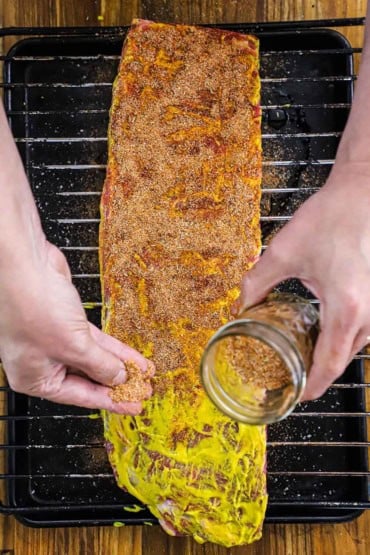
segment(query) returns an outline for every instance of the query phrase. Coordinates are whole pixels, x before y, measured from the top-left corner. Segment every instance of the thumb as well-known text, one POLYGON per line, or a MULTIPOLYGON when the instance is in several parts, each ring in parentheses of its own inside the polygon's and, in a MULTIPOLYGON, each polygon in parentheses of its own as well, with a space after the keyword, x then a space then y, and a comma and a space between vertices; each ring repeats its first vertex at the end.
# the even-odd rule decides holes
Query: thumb
POLYGON ((256 304, 263 300, 272 289, 280 282, 290 277, 294 277, 291 270, 288 266, 287 261, 283 258, 274 254, 274 248, 270 246, 251 269, 243 276, 241 287, 241 292, 232 309, 232 313, 236 315, 247 308, 256 304))

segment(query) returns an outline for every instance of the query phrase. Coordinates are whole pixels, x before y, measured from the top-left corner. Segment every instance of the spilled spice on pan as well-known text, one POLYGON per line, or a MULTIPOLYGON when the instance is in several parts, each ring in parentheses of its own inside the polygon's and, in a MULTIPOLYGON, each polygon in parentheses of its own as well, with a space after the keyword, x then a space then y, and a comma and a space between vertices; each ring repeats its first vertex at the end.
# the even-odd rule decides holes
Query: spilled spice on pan
POLYGON ((113 386, 109 394, 112 400, 117 403, 122 402, 136 402, 144 400, 150 397, 152 390, 150 380, 153 368, 153 363, 149 362, 146 370, 142 370, 134 361, 126 361, 125 364, 127 376, 127 379, 125 383, 113 386))

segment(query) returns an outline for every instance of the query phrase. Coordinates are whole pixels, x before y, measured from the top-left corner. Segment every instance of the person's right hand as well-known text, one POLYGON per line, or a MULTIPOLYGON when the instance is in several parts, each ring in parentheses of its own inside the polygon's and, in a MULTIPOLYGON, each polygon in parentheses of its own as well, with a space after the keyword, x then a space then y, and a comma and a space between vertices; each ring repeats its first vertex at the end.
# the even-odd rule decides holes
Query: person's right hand
POLYGON ((35 247, 35 252, 30 254, 31 263, 25 262, 24 268, 14 268, 2 274, 0 282, 0 355, 9 384, 15 391, 61 403, 76 405, 89 408, 106 409, 113 412, 132 415, 140 413, 143 405, 139 402, 113 402, 109 395, 110 387, 126 381, 125 361, 133 361, 144 371, 152 371, 152 367, 145 358, 133 349, 101 331, 88 322, 78 294, 71 282, 70 272, 65 257, 56 247, 45 241, 42 234, 35 247))

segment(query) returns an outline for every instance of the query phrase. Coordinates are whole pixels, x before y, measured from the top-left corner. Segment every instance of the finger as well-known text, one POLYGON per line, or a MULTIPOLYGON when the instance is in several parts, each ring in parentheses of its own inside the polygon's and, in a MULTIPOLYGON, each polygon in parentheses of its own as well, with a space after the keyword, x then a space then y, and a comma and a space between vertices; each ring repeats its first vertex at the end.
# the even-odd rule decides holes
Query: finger
POLYGON ((350 356, 347 362, 347 367, 351 361, 352 361, 353 357, 361 351, 368 345, 369 345, 369 341, 370 337, 368 333, 366 333, 365 329, 361 329, 358 333, 354 340, 352 349, 350 355, 350 356))
POLYGON ((83 336, 79 344, 72 350, 64 354, 61 361, 67 366, 81 371, 95 381, 101 384, 110 385, 117 385, 126 381, 127 377, 124 361, 108 350, 101 347, 91 334, 83 336))
POLYGON ((335 380, 342 374, 345 369, 351 354, 356 333, 356 329, 354 325, 349 326, 347 319, 345 314, 338 314, 333 307, 329 307, 325 310, 326 318, 322 325, 322 330, 320 334, 315 348, 313 364, 309 372, 307 383, 302 400, 311 400, 320 397, 335 380))
POLYGON ((239 297, 232 308, 232 312, 235 316, 247 308, 256 304, 263 300, 272 289, 279 283, 289 277, 294 277, 283 258, 275 255, 273 247, 269 247, 263 255, 251 269, 244 275, 241 286, 241 292, 239 297))
POLYGON ((47 243, 47 248, 48 256, 53 266, 56 271, 64 276, 68 281, 72 281, 72 277, 70 269, 67 260, 64 255, 59 249, 59 248, 54 245, 50 243, 47 243))
POLYGON ((91 334, 97 343, 103 348, 115 355, 122 360, 135 362, 143 371, 147 371, 151 376, 154 375, 155 368, 153 364, 136 350, 125 344, 113 337, 105 333, 92 324, 89 324, 91 334))
POLYGON ((107 387, 94 383, 85 378, 71 374, 67 374, 56 391, 50 392, 45 398, 53 402, 83 407, 93 409, 104 409, 118 414, 133 415, 138 415, 142 410, 142 403, 138 402, 114 402, 109 395, 111 389, 107 387))

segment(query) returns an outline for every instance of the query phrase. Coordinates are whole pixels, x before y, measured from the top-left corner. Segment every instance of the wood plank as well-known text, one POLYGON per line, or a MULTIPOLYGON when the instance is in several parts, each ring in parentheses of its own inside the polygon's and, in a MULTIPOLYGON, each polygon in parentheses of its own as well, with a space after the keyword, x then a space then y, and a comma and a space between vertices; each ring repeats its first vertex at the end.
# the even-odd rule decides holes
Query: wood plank
MULTIPOLYGON (((44 529, 40 530, 24 527, 12 517, 0 517, 0 550, 18 555, 188 555, 316 555, 332 553, 351 555, 366 555, 370 549, 368 533, 370 526, 370 510, 351 523, 332 525, 266 525, 262 540, 253 545, 229 550, 213 545, 198 545, 190 538, 171 538, 158 527, 129 527, 115 528, 111 527, 44 529)), ((359 17, 365 14, 366 0, 350 0, 346 2, 331 0, 128 0, 33 0, 0 0, 0 25, 7 26, 66 25, 128 25, 133 17, 143 17, 159 20, 190 23, 261 21, 326 18, 331 17, 359 17)), ((354 45, 361 44, 362 37, 356 28, 348 33, 354 45)))

